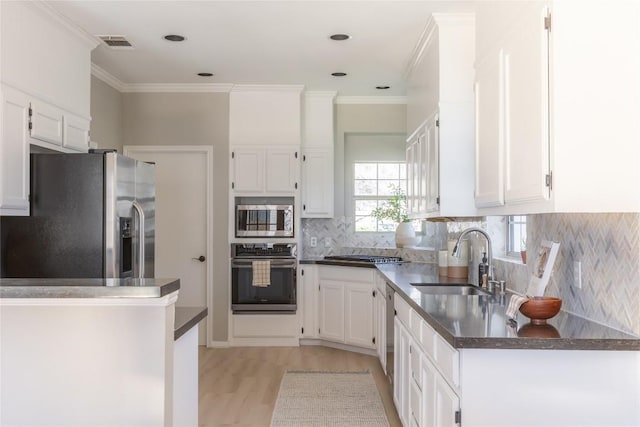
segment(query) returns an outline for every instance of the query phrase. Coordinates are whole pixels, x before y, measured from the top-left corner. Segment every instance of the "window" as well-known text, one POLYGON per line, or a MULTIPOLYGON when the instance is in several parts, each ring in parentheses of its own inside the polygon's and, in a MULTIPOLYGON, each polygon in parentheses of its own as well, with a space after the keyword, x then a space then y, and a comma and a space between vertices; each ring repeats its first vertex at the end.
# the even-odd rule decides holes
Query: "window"
POLYGON ((506 251, 508 256, 520 256, 520 250, 526 250, 526 239, 527 235, 526 230, 526 215, 512 215, 506 217, 506 251))
POLYGON ((394 193, 394 189, 398 188, 406 195, 406 163, 402 162, 356 162, 354 166, 354 178, 355 232, 394 232, 397 225, 394 221, 388 220, 379 221, 370 215, 374 209, 383 205, 394 193))

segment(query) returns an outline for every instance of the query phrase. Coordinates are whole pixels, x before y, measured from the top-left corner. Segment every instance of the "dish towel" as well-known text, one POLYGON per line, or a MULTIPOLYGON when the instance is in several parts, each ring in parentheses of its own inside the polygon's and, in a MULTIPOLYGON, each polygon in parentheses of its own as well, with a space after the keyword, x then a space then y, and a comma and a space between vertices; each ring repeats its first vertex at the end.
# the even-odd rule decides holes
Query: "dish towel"
POLYGON ((267 287, 271 285, 270 279, 270 275, 271 265, 269 260, 264 261, 253 261, 252 264, 253 279, 252 284, 253 287, 267 287))
POLYGON ((516 320, 517 313, 521 305, 528 301, 530 298, 516 295, 512 295, 506 312, 507 317, 511 319, 516 320))

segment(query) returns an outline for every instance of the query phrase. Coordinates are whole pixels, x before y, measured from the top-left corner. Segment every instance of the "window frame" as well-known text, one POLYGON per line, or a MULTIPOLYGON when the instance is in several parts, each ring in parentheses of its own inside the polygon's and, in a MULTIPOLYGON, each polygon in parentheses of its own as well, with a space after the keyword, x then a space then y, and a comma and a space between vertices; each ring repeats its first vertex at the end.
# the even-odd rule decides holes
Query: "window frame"
POLYGON ((526 240, 527 219, 526 215, 507 215, 505 218, 505 253, 507 257, 521 258, 521 250, 526 250, 526 246, 522 248, 522 242, 514 242, 515 234, 516 234, 514 228, 519 226, 520 230, 520 236, 524 235, 526 240))

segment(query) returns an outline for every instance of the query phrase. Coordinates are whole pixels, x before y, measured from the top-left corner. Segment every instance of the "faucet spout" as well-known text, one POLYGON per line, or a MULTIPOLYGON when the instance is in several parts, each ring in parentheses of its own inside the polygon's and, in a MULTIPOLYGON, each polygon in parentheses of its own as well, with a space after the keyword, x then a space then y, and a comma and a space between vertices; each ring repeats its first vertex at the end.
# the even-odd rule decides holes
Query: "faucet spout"
POLYGON ((463 238, 469 233, 476 232, 484 236, 487 242, 488 269, 487 279, 489 280, 493 279, 493 266, 492 245, 490 237, 488 233, 484 230, 480 228, 476 227, 470 227, 472 228, 465 229, 460 235, 456 243, 452 252, 452 255, 459 258, 461 256, 460 245, 463 238))

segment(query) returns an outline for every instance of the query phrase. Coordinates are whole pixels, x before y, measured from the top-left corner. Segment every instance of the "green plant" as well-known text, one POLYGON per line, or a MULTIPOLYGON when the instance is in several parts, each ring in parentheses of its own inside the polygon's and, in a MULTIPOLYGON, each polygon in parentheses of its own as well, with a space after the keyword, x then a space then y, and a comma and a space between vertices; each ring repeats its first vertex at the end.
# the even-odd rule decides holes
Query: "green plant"
POLYGON ((402 190, 399 186, 391 184, 392 194, 391 198, 386 201, 383 205, 375 209, 371 213, 371 215, 380 221, 387 219, 389 219, 397 223, 405 222, 409 222, 410 220, 406 213, 406 197, 402 190))

